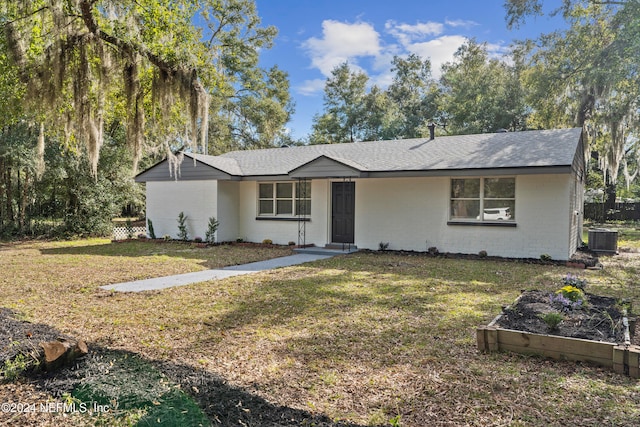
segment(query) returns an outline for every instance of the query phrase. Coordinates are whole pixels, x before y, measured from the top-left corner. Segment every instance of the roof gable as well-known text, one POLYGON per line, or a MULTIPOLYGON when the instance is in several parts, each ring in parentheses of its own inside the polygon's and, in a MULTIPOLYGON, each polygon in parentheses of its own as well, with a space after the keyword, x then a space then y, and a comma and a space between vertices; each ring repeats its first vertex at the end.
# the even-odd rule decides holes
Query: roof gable
POLYGON ((363 167, 352 160, 346 159, 333 158, 325 155, 320 155, 314 159, 290 171, 288 175, 293 178, 321 178, 329 177, 333 178, 354 177, 365 177, 367 173, 363 171, 363 167))

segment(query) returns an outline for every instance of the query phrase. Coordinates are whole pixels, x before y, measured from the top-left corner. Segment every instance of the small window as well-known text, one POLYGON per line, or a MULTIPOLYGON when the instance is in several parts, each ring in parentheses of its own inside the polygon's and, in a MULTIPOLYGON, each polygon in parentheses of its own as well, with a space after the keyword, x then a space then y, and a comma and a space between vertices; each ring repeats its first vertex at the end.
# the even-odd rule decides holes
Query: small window
POLYGON ((515 178, 453 178, 451 182, 450 217, 454 220, 506 221, 515 221, 515 178))
POLYGON ((273 184, 264 184, 260 183, 259 186, 259 215, 274 215, 274 203, 273 188, 273 184))
POLYGON ((480 205, 480 179, 452 179, 451 184, 451 219, 479 219, 480 205))
POLYGON ((293 215, 293 183, 276 183, 276 215, 293 215))
POLYGON ((298 215, 306 216, 310 215, 311 205, 311 186, 309 181, 298 183, 289 182, 279 183, 260 183, 258 190, 258 215, 267 216, 277 216, 292 217, 298 215))
POLYGON ((515 220, 515 178, 484 178, 483 205, 484 212, 483 216, 483 220, 515 220))

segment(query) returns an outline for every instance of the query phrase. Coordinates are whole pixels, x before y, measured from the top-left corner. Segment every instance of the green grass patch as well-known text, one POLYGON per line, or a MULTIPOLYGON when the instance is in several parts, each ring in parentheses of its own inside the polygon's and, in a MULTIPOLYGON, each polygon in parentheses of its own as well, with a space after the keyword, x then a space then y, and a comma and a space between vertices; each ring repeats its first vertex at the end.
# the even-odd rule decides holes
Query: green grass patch
POLYGON ((158 370, 141 358, 133 354, 118 352, 105 352, 87 362, 90 371, 71 392, 71 397, 88 408, 104 408, 105 412, 117 419, 135 413, 138 419, 136 426, 179 426, 203 426, 210 425, 209 420, 191 397, 187 395, 158 370))

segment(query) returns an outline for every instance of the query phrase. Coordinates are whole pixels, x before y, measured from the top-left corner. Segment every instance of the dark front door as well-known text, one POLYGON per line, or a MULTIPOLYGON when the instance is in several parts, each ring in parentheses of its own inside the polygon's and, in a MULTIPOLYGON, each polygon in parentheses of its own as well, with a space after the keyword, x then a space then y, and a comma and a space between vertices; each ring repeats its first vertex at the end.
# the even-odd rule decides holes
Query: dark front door
POLYGON ((355 193, 355 182, 332 182, 332 242, 337 243, 354 243, 354 229, 355 193))

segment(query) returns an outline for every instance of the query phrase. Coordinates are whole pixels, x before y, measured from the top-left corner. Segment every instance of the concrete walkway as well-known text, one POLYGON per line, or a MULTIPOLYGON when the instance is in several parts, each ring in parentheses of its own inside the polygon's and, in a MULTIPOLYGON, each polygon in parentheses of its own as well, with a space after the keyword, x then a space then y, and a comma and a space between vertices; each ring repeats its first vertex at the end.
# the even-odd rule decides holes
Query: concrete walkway
POLYGON ((123 292, 138 292, 148 290, 155 290, 226 278, 241 275, 250 274, 272 269, 290 266, 323 259, 330 258, 336 254, 316 254, 298 253, 298 254, 252 263, 227 267, 215 270, 208 270, 171 276, 148 279, 102 286, 101 289, 123 292))

